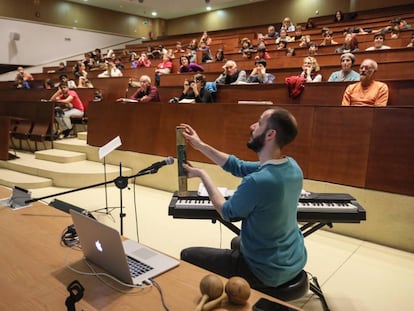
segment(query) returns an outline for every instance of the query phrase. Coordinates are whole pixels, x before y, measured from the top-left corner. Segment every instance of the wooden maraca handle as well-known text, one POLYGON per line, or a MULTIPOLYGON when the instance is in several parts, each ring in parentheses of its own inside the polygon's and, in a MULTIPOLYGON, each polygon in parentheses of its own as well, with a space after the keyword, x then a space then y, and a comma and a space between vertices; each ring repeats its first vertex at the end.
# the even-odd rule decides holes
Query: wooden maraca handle
POLYGON ((228 300, 228 298, 226 294, 222 296, 208 302, 204 304, 203 308, 202 306, 202 311, 209 311, 220 306, 224 301, 228 300))
POLYGON ((196 311, 202 311, 203 309, 204 304, 208 301, 209 297, 208 295, 204 294, 201 299, 195 310, 196 311))

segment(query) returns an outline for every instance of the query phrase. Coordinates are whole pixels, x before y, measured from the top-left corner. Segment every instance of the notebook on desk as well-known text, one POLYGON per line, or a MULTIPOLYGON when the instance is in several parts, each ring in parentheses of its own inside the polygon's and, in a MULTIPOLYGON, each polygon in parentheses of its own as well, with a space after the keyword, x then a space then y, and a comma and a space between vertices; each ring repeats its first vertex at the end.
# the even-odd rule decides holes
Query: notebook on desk
POLYGON ((135 241, 129 240, 122 241, 119 233, 114 229, 74 210, 70 211, 77 234, 80 241, 85 258, 104 269, 113 276, 126 283, 138 285, 179 265, 179 261, 145 246, 135 241))

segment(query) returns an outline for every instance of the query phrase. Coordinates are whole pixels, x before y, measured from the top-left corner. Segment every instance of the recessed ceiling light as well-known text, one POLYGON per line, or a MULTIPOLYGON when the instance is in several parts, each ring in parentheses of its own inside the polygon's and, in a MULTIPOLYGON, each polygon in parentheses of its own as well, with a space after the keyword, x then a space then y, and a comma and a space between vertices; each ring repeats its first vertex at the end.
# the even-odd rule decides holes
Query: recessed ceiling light
POLYGON ((210 11, 212 8, 209 6, 207 6, 206 9, 208 11, 210 11))

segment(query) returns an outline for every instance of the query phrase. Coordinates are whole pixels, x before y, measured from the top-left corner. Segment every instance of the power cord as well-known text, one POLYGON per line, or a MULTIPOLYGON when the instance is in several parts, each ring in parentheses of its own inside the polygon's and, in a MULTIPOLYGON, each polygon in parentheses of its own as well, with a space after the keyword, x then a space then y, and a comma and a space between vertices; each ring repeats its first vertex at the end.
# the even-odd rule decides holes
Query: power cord
POLYGON ((73 224, 64 229, 61 236, 61 244, 63 244, 65 246, 72 248, 80 248, 79 238, 78 238, 75 227, 73 224))

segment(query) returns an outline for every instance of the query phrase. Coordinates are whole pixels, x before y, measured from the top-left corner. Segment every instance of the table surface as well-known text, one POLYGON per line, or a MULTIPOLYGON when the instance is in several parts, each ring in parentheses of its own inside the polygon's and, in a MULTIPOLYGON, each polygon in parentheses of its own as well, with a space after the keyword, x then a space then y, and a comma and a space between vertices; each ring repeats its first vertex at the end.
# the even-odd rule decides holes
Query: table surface
MULTIPOLYGON (((71 216, 40 202, 35 202, 30 207, 17 210, 13 210, 7 207, 0 206, 0 291, 1 295, 0 309, 17 310, 66 310, 65 301, 69 294, 67 287, 72 281, 77 280, 85 287, 84 297, 76 305, 76 310, 142 310, 149 311, 164 310, 162 305, 159 291, 154 287, 135 289, 122 288, 115 282, 105 277, 105 281, 123 291, 119 292, 109 287, 93 276, 80 275, 67 268, 67 264, 81 271, 90 272, 83 258, 82 252, 61 245, 60 240, 63 231, 72 223, 71 216)), ((172 310, 194 310, 201 296, 199 288, 200 280, 210 272, 185 262, 181 262, 178 267, 155 278, 162 290, 166 305, 172 310)), ((279 301, 253 290, 246 305, 240 306, 224 304, 220 310, 252 310, 252 305, 261 297, 266 297, 275 301, 279 301)), ((0 199, 11 195, 11 190, 0 186, 0 199)), ((221 278, 225 284, 226 278, 221 278)), ((294 309, 301 310, 292 305, 294 309)))

